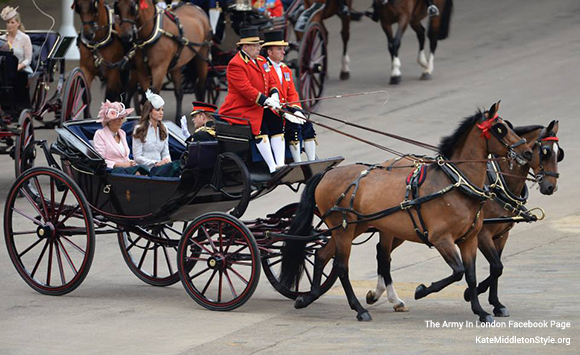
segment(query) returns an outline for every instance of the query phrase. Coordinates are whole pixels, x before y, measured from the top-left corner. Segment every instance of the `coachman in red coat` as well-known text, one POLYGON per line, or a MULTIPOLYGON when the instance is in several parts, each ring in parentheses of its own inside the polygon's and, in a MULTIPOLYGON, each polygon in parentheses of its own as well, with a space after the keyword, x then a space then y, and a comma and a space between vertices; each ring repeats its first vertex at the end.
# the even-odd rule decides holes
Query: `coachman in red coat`
POLYGON ((262 46, 265 50, 265 54, 272 68, 271 72, 275 76, 280 95, 280 101, 282 105, 286 105, 284 108, 294 114, 285 113, 284 117, 287 121, 285 125, 286 135, 289 141, 289 149, 295 162, 301 162, 301 149, 299 136, 301 135, 304 142, 305 151, 309 160, 316 160, 315 148, 316 146, 315 133, 312 123, 302 120, 304 116, 301 110, 300 99, 294 83, 291 69, 285 64, 282 61, 285 55, 285 48, 289 45, 284 40, 284 35, 282 31, 273 31, 264 33, 265 42, 262 46))
POLYGON ((275 137, 283 137, 283 120, 274 114, 269 108, 280 109, 279 95, 275 77, 271 75, 271 68, 266 59, 259 55, 261 41, 258 32, 257 28, 247 28, 240 31, 240 40, 237 44, 241 49, 230 61, 227 68, 228 94, 219 112, 223 119, 233 124, 250 125, 256 140, 256 144, 259 151, 268 165, 270 172, 274 172, 278 167, 284 165, 283 154, 281 160, 275 160, 275 156, 280 157, 278 144, 274 147, 270 145, 270 135, 274 144, 275 137), (250 120, 249 121, 238 119, 231 117, 238 117, 250 120))

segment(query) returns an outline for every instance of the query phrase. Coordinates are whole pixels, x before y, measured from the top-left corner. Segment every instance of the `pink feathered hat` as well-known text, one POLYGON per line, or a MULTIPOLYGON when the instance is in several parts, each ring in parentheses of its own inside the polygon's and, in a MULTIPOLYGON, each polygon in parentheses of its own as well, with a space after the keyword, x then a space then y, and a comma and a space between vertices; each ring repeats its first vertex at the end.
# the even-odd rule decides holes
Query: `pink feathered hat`
POLYGON ((125 108, 124 104, 120 102, 111 102, 108 100, 102 103, 101 107, 98 113, 98 118, 97 122, 101 122, 103 126, 106 126, 109 121, 119 118, 124 118, 132 113, 135 110, 132 108, 125 108))

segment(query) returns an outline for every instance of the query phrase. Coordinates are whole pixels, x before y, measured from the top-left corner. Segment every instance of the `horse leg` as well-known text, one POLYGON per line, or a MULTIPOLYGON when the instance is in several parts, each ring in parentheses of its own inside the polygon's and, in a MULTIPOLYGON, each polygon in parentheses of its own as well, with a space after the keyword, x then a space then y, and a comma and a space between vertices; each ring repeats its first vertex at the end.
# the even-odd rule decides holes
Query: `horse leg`
POLYGON ((430 20, 428 34, 430 46, 430 51, 429 56, 427 61, 427 65, 421 77, 421 80, 430 80, 432 77, 432 72, 434 68, 434 57, 437 46, 438 39, 439 35, 440 21, 440 17, 432 17, 430 20))
MULTIPOLYGON (((195 93, 197 101, 201 101, 201 102, 205 101, 206 79, 207 79, 208 65, 207 61, 199 55, 193 58, 195 66, 197 76, 196 89, 195 93)), ((204 55, 207 56, 207 54, 204 55)))
POLYGON ((182 101, 183 97, 182 78, 181 68, 176 68, 171 70, 171 77, 173 82, 176 101, 175 108, 175 123, 179 126, 182 112, 182 101))
POLYGON ((106 73, 107 80, 105 98, 112 102, 121 100, 120 96, 123 91, 123 83, 122 83, 120 70, 117 68, 109 69, 106 73))
POLYGON ((401 65, 401 62, 398 56, 398 52, 400 47, 402 36, 409 22, 407 18, 402 15, 399 19, 396 35, 393 38, 392 31, 390 24, 385 27, 385 20, 380 19, 384 30, 387 34, 389 45, 389 51, 391 55, 392 61, 392 68, 390 81, 389 83, 393 85, 400 83, 401 79, 401 73, 400 69, 401 65))
POLYGON ((390 303, 394 304, 393 308, 397 312, 407 312, 408 309, 403 301, 398 296, 392 282, 392 278, 390 272, 391 262, 391 258, 390 256, 393 250, 403 243, 403 239, 393 238, 383 238, 383 234, 381 232, 381 239, 377 245, 377 272, 378 274, 376 291, 369 290, 366 296, 367 305, 376 303, 384 292, 387 291, 387 297, 390 303))
POLYGON ((479 302, 477 292, 476 271, 475 264, 477 252, 477 245, 478 241, 476 235, 473 235, 458 244, 463 261, 463 265, 465 269, 465 276, 471 295, 471 308, 474 314, 478 315, 481 322, 493 322, 493 317, 488 313, 484 311, 479 302))
MULTIPOLYGON (((494 241, 495 243, 495 249, 494 249, 497 253, 497 260, 499 264, 498 269, 494 272, 496 272, 496 276, 490 286, 489 301, 494 307, 493 311, 495 316, 502 317, 508 317, 509 313, 508 309, 499 301, 498 294, 498 284, 499 278, 502 274, 503 270, 503 265, 501 262, 501 256, 509 235, 509 232, 506 232, 502 237, 498 238, 494 241)), ((493 270, 492 273, 493 276, 493 270)))
POLYGON ((335 263, 334 267, 336 268, 337 272, 351 308, 357 312, 357 320, 362 321, 371 321, 372 318, 368 310, 364 309, 356 297, 350 281, 348 273, 349 271, 348 262, 351 250, 353 238, 349 235, 345 235, 345 233, 335 233, 332 238, 337 239, 336 242, 337 247, 336 250, 335 263))
POLYGON ((443 238, 434 245, 436 248, 453 271, 452 275, 441 280, 434 282, 429 286, 427 287, 423 284, 417 286, 415 293, 415 299, 420 299, 434 292, 437 292, 454 282, 460 281, 462 279, 465 272, 465 268, 457 251, 455 245, 451 239, 452 238, 443 238))
POLYGON ((347 49, 348 43, 350 36, 350 16, 341 17, 342 24, 341 37, 342 35, 343 46, 342 65, 340 75, 340 80, 348 80, 350 76, 350 71, 349 67, 350 59, 348 55, 347 49))
POLYGON ((313 277, 311 291, 307 294, 298 296, 295 302, 295 308, 299 309, 306 307, 319 298, 321 294, 320 291, 321 281, 324 268, 330 259, 334 256, 336 248, 334 242, 334 238, 331 238, 325 246, 317 251, 315 257, 313 277))
POLYGON ((410 23, 412 28, 416 33, 419 44, 419 50, 417 60, 418 64, 425 69, 427 69, 428 65, 427 59, 424 50, 426 36, 425 35, 425 29, 420 21, 414 21, 410 23))

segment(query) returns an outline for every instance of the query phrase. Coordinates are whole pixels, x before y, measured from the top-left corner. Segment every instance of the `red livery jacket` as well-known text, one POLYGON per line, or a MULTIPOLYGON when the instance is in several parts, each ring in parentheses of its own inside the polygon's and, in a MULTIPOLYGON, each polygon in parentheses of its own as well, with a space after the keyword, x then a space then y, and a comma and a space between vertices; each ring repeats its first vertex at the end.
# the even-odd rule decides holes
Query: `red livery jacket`
POLYGON ((277 86, 278 83, 269 71, 273 70, 264 57, 260 56, 256 59, 257 66, 243 51, 239 51, 230 61, 227 68, 228 92, 224 102, 220 108, 219 113, 224 115, 250 119, 249 124, 247 121, 223 117, 222 118, 230 123, 246 125, 250 124, 254 135, 259 135, 261 126, 264 109, 262 106, 269 95, 274 92, 278 92, 277 86))
POLYGON ((291 69, 285 64, 281 62, 281 68, 282 76, 281 81, 275 70, 273 63, 268 58, 268 60, 271 65, 271 71, 272 75, 276 80, 276 85, 278 89, 280 97, 281 104, 289 102, 294 102, 288 106, 297 108, 301 110, 301 106, 299 102, 300 98, 294 83, 291 69))

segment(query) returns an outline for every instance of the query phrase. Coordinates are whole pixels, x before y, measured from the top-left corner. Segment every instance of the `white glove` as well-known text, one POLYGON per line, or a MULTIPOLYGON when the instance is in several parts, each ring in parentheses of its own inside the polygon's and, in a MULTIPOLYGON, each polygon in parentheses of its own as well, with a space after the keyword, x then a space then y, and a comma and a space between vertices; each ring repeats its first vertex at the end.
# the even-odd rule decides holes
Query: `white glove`
POLYGON ((182 133, 186 138, 190 136, 191 135, 189 131, 188 130, 187 119, 185 115, 183 115, 180 120, 181 127, 182 133))
POLYGON ((301 112, 297 111, 297 112, 293 114, 289 113, 284 113, 283 117, 290 122, 301 125, 305 123, 307 121, 297 116, 301 116, 304 117, 304 116, 301 112))
POLYGON ((276 98, 272 97, 268 97, 265 101, 264 105, 276 110, 280 110, 281 109, 281 105, 278 99, 277 101, 276 98))

